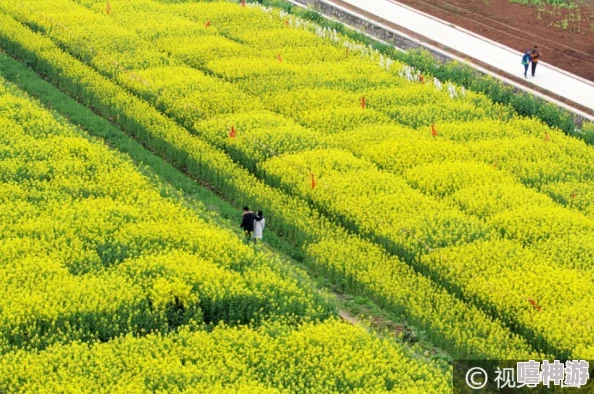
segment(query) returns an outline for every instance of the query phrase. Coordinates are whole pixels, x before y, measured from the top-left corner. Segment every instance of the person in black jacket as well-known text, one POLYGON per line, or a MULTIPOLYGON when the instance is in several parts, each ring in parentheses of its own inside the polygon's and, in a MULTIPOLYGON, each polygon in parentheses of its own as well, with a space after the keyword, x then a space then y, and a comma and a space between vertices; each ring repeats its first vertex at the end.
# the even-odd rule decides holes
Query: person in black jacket
POLYGON ((250 212, 249 207, 245 206, 243 209, 242 221, 240 225, 243 229, 246 237, 248 241, 249 242, 251 235, 253 231, 254 227, 255 214, 251 211, 250 212))

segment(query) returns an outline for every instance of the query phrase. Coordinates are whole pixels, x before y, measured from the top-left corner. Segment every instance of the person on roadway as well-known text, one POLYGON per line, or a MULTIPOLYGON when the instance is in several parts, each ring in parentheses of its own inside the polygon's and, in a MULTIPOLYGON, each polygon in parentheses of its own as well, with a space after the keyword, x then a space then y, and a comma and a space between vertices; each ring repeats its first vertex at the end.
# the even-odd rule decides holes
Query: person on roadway
POLYGON ((537 64, 541 57, 541 54, 537 46, 535 46, 531 53, 532 66, 531 69, 532 73, 532 77, 535 77, 535 72, 537 64))
POLYGON ((527 78, 527 74, 531 61, 531 54, 530 49, 526 49, 526 50, 522 58, 522 62, 521 62, 524 66, 524 74, 525 78, 527 78))

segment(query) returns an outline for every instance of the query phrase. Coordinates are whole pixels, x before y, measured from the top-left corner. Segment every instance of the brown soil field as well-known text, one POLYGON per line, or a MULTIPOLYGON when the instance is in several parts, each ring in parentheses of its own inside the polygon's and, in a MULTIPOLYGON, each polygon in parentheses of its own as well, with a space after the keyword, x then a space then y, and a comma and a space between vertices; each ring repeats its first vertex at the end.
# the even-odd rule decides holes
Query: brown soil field
POLYGON ((520 51, 538 45, 541 52, 543 61, 594 82, 594 1, 580 2, 579 17, 576 9, 572 10, 565 8, 546 6, 534 6, 509 2, 508 0, 397 0, 404 4, 520 51))

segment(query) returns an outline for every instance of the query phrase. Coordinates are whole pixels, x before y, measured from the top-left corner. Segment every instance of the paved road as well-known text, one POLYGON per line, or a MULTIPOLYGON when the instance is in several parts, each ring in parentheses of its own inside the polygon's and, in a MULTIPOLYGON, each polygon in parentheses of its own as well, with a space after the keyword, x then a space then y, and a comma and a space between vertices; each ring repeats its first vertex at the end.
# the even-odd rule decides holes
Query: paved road
MULTIPOLYGON (((470 58, 475 58, 509 74, 523 77, 523 67, 521 63, 521 54, 515 50, 454 26, 448 23, 390 0, 342 0, 342 1, 397 25, 417 33, 466 55, 470 58)), ((529 75, 528 81, 538 86, 590 109, 594 110, 594 83, 541 62, 537 66, 535 79, 529 75)), ((542 56, 546 60, 546 51, 542 56)))

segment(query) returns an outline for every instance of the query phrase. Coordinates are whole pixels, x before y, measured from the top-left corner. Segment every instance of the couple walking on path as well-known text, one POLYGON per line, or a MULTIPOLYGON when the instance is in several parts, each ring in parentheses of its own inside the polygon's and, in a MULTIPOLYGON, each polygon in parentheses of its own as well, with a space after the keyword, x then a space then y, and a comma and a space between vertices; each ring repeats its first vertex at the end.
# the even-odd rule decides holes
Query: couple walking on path
POLYGON ((252 212, 246 205, 243 209, 242 221, 240 225, 243 229, 247 240, 249 241, 253 234, 254 243, 259 239, 262 239, 262 236, 265 225, 265 219, 261 210, 258 210, 257 213, 252 212))
POLYGON ((531 63, 531 71, 532 77, 536 77, 535 76, 536 67, 541 56, 541 54, 536 45, 533 50, 527 49, 522 58, 522 63, 524 66, 524 74, 525 78, 528 78, 527 73, 529 67, 531 63))

